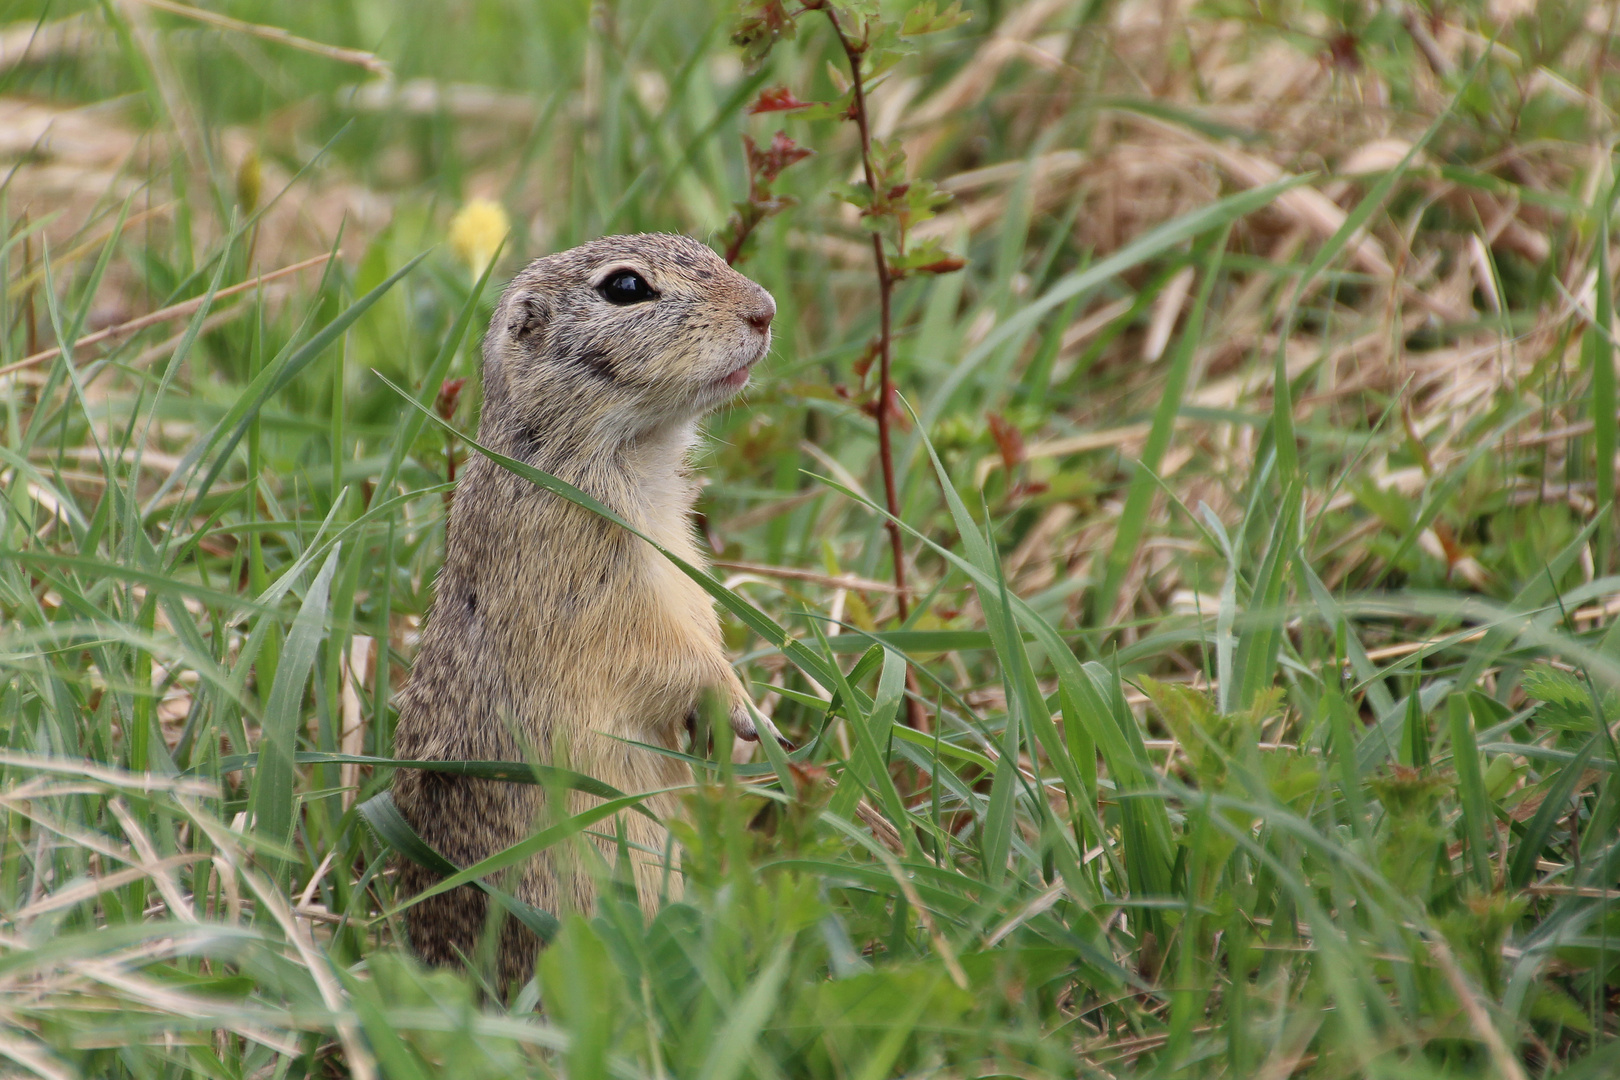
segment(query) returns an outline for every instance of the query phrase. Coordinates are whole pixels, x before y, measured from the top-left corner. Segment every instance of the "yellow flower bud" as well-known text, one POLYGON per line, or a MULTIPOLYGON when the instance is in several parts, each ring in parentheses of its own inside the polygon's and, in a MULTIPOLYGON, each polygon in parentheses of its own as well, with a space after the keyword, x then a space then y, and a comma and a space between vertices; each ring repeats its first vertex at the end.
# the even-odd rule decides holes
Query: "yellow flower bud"
POLYGON ((236 184, 238 202, 245 214, 250 215, 257 209, 262 189, 262 170, 260 157, 256 150, 250 150, 243 158, 237 171, 236 184))
POLYGON ((448 240, 455 254, 469 267, 474 279, 482 275, 509 231, 510 221, 503 207, 496 201, 485 198, 472 198, 456 213, 450 222, 448 240))

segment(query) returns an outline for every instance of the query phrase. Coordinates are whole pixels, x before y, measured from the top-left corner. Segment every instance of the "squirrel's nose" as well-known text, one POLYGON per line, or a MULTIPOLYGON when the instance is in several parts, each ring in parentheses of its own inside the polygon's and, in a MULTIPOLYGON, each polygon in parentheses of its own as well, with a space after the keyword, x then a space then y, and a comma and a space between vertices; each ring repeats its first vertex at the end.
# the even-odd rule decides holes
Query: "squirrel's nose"
POLYGON ((762 334, 768 331, 776 311, 776 306, 772 297, 765 293, 760 304, 746 311, 743 317, 747 323, 762 334))

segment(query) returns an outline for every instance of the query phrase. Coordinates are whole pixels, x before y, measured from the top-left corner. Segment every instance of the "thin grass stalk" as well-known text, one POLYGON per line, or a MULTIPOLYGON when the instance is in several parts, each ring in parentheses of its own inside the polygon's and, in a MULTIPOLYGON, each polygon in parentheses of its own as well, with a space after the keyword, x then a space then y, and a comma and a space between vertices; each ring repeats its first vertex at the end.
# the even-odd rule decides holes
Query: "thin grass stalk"
POLYGON ((1616 379, 1614 367, 1612 271, 1608 256, 1611 228, 1610 210, 1620 181, 1599 193, 1598 226, 1594 250, 1596 282, 1594 324, 1587 329, 1584 343, 1589 354, 1592 371, 1591 392, 1594 448, 1596 453, 1596 501, 1601 522, 1598 535, 1597 568, 1600 574, 1614 569, 1615 459, 1617 444, 1616 419, 1616 379))

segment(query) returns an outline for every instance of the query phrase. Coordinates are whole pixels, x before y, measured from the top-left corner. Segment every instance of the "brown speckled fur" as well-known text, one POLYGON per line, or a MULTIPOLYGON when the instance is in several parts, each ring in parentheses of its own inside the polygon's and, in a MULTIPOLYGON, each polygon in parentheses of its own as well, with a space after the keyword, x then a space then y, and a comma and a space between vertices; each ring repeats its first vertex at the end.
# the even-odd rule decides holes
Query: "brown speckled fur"
MULTIPOLYGON (((674 748, 702 690, 715 687, 732 703, 733 726, 753 738, 740 682, 722 651, 718 622, 708 596, 647 543, 474 454, 459 479, 450 516, 444 565, 409 683, 398 698, 397 755, 410 759, 535 760, 566 765, 630 793, 690 783, 685 764, 617 742, 608 735, 674 748)), ((608 237, 534 261, 509 284, 484 340, 482 443, 579 486, 693 565, 703 563, 689 519, 696 490, 685 465, 701 416, 737 393, 720 381, 764 356, 775 306, 771 296, 693 239, 670 235, 608 237), (654 301, 616 307, 596 290, 611 271, 635 270, 661 295, 654 301)), ((539 787, 400 770, 393 785, 397 805, 424 839, 457 865, 468 865, 526 837, 540 817, 544 795, 539 787)), ((484 895, 466 886, 410 908, 407 924, 413 947, 429 963, 452 963, 474 952, 487 915, 484 895)), ((551 912, 589 911, 595 897, 592 879, 547 855, 531 861, 510 884, 520 898, 551 912)), ((533 972, 537 941, 513 919, 507 919, 498 948, 501 981, 522 981, 533 972)), ((667 879, 660 858, 637 852, 636 879, 643 906, 655 906, 667 879)), ((630 843, 662 852, 666 832, 639 814, 622 814, 630 843)), ((412 895, 435 881, 433 874, 407 862, 399 868, 402 890, 412 895)), ((677 799, 666 794, 648 803, 661 818, 678 811, 677 799)), ((569 809, 576 813, 596 800, 574 793, 569 809)))

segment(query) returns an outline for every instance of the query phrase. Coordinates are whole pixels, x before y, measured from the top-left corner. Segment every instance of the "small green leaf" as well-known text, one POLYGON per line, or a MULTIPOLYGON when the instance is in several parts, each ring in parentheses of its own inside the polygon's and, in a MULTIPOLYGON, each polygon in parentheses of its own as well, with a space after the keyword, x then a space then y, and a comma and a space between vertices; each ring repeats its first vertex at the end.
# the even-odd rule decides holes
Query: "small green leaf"
POLYGON ((731 37, 732 43, 743 50, 745 63, 755 68, 764 61, 779 41, 794 39, 796 28, 794 18, 788 12, 782 0, 749 0, 744 4, 742 16, 734 26, 731 37))
POLYGON ((1577 731, 1591 731, 1596 729, 1597 723, 1593 713, 1592 695, 1586 686, 1573 675, 1545 664, 1535 664, 1526 670, 1521 679, 1521 685, 1527 696, 1539 702, 1535 712, 1536 722, 1555 728, 1577 731))
POLYGON ((971 21, 971 14, 962 11, 960 0, 955 0, 945 11, 939 11, 935 2, 928 0, 913 7, 904 18, 900 30, 901 37, 919 36, 944 31, 971 21))

